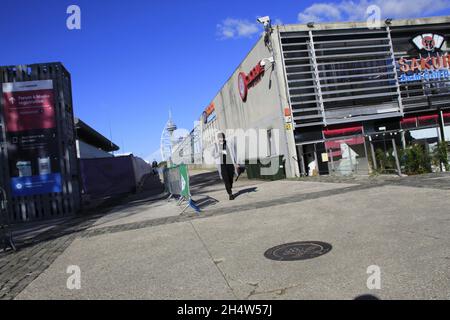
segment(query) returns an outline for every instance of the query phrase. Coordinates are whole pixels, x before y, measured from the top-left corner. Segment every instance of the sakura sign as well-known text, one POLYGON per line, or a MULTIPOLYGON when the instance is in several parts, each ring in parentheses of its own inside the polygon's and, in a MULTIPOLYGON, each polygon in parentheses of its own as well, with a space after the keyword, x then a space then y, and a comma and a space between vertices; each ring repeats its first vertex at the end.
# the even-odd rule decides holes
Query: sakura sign
POLYGON ((410 58, 402 57, 398 60, 399 72, 400 70, 399 79, 400 82, 407 82, 436 80, 447 79, 450 77, 449 66, 450 68, 450 56, 446 53, 442 52, 441 48, 444 43, 444 37, 440 35, 431 33, 419 35, 413 38, 412 42, 416 47, 420 54, 420 57, 410 58))

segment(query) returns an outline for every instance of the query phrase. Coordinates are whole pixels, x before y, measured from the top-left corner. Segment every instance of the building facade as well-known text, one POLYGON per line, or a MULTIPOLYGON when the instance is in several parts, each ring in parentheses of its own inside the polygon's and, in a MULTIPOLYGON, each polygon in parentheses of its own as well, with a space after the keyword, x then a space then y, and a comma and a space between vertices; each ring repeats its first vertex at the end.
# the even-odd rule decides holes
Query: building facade
MULTIPOLYGON (((402 20, 384 20, 379 28, 368 28, 367 23, 338 23, 282 25, 274 27, 263 35, 209 105, 201 119, 208 124, 208 108, 213 105, 218 130, 237 129, 267 131, 266 142, 258 141, 258 145, 268 144, 257 157, 283 156, 287 177, 317 174, 331 174, 368 173, 377 166, 376 153, 380 150, 385 153, 404 147, 412 142, 423 142, 429 147, 436 144, 439 139, 450 140, 450 84, 449 65, 450 16, 402 20)), ((264 140, 264 134, 257 137, 264 140)))
POLYGON ((80 159, 104 158, 111 157, 115 156, 111 153, 120 149, 117 145, 80 119, 75 117, 76 141, 77 157, 80 159))

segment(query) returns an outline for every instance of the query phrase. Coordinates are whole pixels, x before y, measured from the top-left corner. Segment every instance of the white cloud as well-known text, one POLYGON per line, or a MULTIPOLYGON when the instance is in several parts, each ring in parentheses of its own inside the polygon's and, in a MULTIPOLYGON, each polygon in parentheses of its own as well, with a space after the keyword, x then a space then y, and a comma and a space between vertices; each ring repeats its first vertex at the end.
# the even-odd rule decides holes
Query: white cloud
POLYGON ((160 162, 161 160, 162 159, 160 149, 156 150, 147 156, 143 158, 143 159, 149 163, 153 162, 153 160, 157 160, 155 161, 160 162))
POLYGON ((283 23, 283 21, 281 19, 277 18, 272 22, 272 25, 282 25, 283 23))
POLYGON ((382 18, 402 18, 421 17, 438 13, 446 9, 450 9, 450 0, 358 0, 354 1, 350 0, 342 0, 335 3, 330 2, 316 3, 308 7, 298 14, 298 19, 301 23, 314 22, 353 21, 363 21, 367 19, 366 10, 370 5, 376 5, 380 7, 382 18))
POLYGON ((328 21, 338 21, 342 19, 341 10, 333 4, 325 3, 316 3, 307 8, 302 12, 298 14, 298 20, 305 23, 315 21, 313 22, 328 21))
POLYGON ((242 38, 247 37, 251 37, 256 34, 260 32, 260 29, 258 25, 247 20, 236 19, 232 18, 227 18, 217 25, 217 30, 218 36, 222 39, 242 38))

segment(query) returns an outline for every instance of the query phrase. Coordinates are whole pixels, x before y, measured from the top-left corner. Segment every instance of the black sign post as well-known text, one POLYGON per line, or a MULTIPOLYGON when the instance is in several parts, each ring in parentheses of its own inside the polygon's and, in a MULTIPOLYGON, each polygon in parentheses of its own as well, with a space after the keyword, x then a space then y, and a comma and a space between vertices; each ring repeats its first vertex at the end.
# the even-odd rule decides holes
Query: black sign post
POLYGON ((5 251, 9 248, 16 252, 16 247, 13 240, 12 232, 10 231, 9 220, 7 201, 7 197, 6 193, 4 189, 0 187, 0 244, 4 251, 5 251))

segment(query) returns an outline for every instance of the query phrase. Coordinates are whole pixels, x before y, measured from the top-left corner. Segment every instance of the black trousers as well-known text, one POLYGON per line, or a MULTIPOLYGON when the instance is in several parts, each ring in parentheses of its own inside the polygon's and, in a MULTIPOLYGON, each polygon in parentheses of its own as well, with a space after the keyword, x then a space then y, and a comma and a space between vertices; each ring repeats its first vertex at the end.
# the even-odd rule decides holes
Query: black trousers
POLYGON ((225 186, 226 190, 229 195, 232 195, 232 191, 233 181, 235 169, 234 170, 234 165, 230 164, 221 164, 221 172, 222 176, 225 186))

